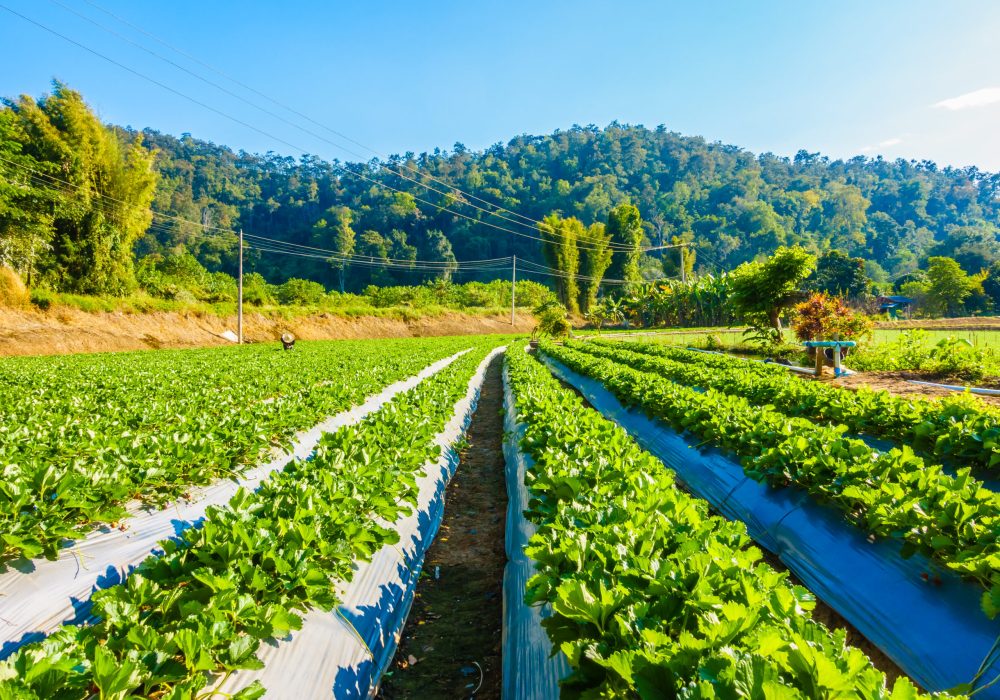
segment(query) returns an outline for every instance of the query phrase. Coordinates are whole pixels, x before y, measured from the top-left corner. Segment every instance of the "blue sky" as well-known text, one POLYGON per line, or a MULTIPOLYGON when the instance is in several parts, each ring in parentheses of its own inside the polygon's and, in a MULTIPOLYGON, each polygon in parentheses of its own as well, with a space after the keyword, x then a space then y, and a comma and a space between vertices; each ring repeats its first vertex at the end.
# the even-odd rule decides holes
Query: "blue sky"
MULTIPOLYGON (((66 11, 63 4, 217 81, 225 82, 102 12, 101 7, 380 153, 450 148, 457 140, 476 150, 521 133, 546 133, 576 124, 638 123, 788 156, 803 148, 836 157, 879 154, 1000 170, 1000 3, 989 1, 733 2, 541 2, 386 2, 160 0, 0 0, 4 5, 173 88, 270 134, 264 135, 150 83, 0 9, 0 95, 43 94, 55 76, 79 90, 106 121, 178 134, 185 132, 236 148, 357 160, 356 156, 258 111, 66 11)), ((311 124, 307 127, 332 141, 342 141, 311 124)), ((248 99, 278 110, 255 95, 248 99)), ((345 144, 367 158, 373 153, 345 144)))

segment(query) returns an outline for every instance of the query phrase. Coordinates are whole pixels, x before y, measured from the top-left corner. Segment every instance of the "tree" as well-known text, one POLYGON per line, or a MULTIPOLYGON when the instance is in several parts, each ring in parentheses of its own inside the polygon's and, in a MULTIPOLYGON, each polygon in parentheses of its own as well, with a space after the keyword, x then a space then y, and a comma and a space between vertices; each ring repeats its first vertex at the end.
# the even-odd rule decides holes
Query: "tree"
POLYGON ((542 240, 542 252, 549 266, 557 270, 558 275, 555 279, 556 290, 560 301, 570 313, 579 313, 579 289, 577 281, 579 269, 579 260, 578 239, 585 232, 583 223, 574 217, 564 218, 554 213, 547 216, 539 226, 542 240))
POLYGON ((642 220, 638 209, 630 204, 624 203, 612 209, 608 216, 606 231, 615 249, 608 274, 610 278, 624 280, 629 283, 639 283, 642 279, 640 271, 641 247, 643 236, 642 220))
POLYGON ((823 254, 817 261, 815 275, 811 285, 813 289, 831 295, 855 298, 868 294, 872 284, 866 273, 864 258, 852 258, 837 250, 832 250, 823 254))
POLYGON ((390 280, 387 269, 389 250, 387 240, 377 232, 372 230, 366 230, 360 236, 359 254, 365 258, 364 262, 369 266, 368 281, 373 284, 389 284, 390 280))
POLYGON ((965 312, 965 302, 973 293, 983 293, 982 282, 985 276, 970 276, 954 259, 942 256, 933 256, 928 258, 926 303, 930 313, 951 316, 959 316, 965 312))
POLYGON ((982 284, 984 292, 992 301, 994 310, 1000 309, 1000 260, 993 263, 987 271, 987 275, 982 284))
POLYGON ((755 261, 742 264, 732 273, 730 302, 749 326, 768 326, 778 333, 782 330, 780 318, 782 311, 798 299, 802 283, 815 268, 817 258, 800 247, 780 247, 766 262, 755 261))
POLYGON ((867 217, 866 234, 869 258, 879 261, 881 265, 892 256, 896 254, 901 242, 905 237, 906 232, 903 226, 897 223, 891 216, 881 211, 877 211, 867 217))
POLYGON ((595 304, 603 277, 612 260, 612 252, 609 246, 610 236, 606 231, 605 224, 597 222, 591 225, 586 232, 586 244, 581 249, 581 259, 582 287, 580 298, 580 308, 582 313, 587 314, 595 304))
POLYGON ((416 247, 408 243, 408 236, 403 230, 393 229, 388 237, 389 251, 389 258, 393 260, 399 271, 396 276, 397 281, 405 283, 413 283, 413 277, 402 274, 407 270, 414 269, 418 251, 416 247))
POLYGON ((7 105, 20 125, 19 132, 25 139, 20 152, 42 162, 50 163, 59 168, 60 179, 68 183, 64 196, 53 211, 50 237, 51 249, 39 262, 43 277, 59 289, 82 293, 122 295, 135 287, 133 246, 142 237, 152 220, 151 206, 158 176, 153 167, 155 154, 142 146, 142 136, 106 128, 85 103, 80 94, 55 81, 52 94, 36 101, 26 95, 7 105))
POLYGON ((457 260, 455 256, 450 242, 440 230, 433 229, 426 232, 426 248, 429 254, 429 260, 445 264, 440 266, 439 279, 450 283, 453 274, 458 268, 457 260))
POLYGON ((47 177, 59 177, 52 163, 41 162, 21 152, 28 138, 13 109, 0 110, 0 267, 7 266, 16 271, 31 287, 38 259, 51 248, 53 212, 60 205, 61 199, 58 191, 41 185, 47 177))
POLYGON ((974 272, 988 267, 1000 258, 1000 229, 995 223, 979 222, 975 225, 949 226, 947 232, 947 237, 933 248, 932 253, 950 257, 956 260, 963 269, 974 272))
POLYGON ((351 226, 353 219, 351 211, 348 207, 332 207, 327 210, 329 221, 325 218, 319 220, 313 227, 313 236, 316 242, 335 251, 336 255, 330 257, 327 261, 337 273, 340 293, 344 293, 346 272, 349 265, 349 256, 354 255, 356 244, 356 234, 351 226))

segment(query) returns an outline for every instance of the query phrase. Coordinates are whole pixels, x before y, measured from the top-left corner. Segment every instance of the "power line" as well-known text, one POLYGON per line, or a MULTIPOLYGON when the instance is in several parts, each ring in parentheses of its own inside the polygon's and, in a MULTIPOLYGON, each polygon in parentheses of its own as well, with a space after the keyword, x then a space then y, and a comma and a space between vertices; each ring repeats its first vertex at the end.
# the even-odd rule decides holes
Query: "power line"
MULTIPOLYGON (((340 262, 352 266, 387 269, 417 271, 424 273, 505 271, 512 268, 512 257, 506 257, 459 261, 435 261, 386 258, 367 255, 351 254, 247 233, 245 248, 262 252, 320 260, 327 262, 340 262)), ((77 185, 0 156, 0 161, 25 171, 31 176, 47 185, 58 183, 70 188, 85 190, 96 198, 108 200, 139 211, 137 206, 105 194, 87 190, 85 185, 77 185)), ((188 224, 199 230, 188 234, 218 241, 222 233, 235 237, 236 233, 229 229, 211 226, 180 217, 162 214, 151 210, 142 210, 172 222, 188 224), (219 232, 209 235, 208 230, 219 232)), ((522 258, 521 263, 524 272, 543 276, 593 281, 596 277, 568 273, 522 258)), ((598 282, 603 285, 623 285, 635 283, 629 280, 602 278, 598 282)), ((148 229, 169 233, 174 231, 165 225, 154 221, 149 224, 148 229)), ((656 281, 675 278, 664 277, 646 281, 656 281)))
MULTIPOLYGON (((97 51, 1 3, 0 8, 64 40, 126 71, 214 113, 296 150, 307 155, 306 150, 284 139, 207 104, 97 51)), ((396 193, 410 195, 414 200, 483 226, 487 226, 510 234, 540 241, 544 239, 478 219, 418 197, 410 193, 364 175, 334 161, 331 166, 340 171, 396 193)))
MULTIPOLYGON (((88 191, 85 185, 77 185, 0 156, 0 161, 30 173, 38 180, 49 186, 55 183, 87 192, 96 198, 111 201, 137 211, 141 208, 103 193, 88 191)), ((355 256, 327 249, 312 247, 252 234, 246 234, 247 238, 258 239, 270 245, 281 246, 292 246, 308 248, 315 252, 326 253, 322 258, 339 257, 350 263, 356 258, 363 260, 373 259, 382 260, 371 256, 355 256)), ((163 214, 150 210, 142 209, 157 217, 165 218, 170 221, 188 224, 204 231, 214 231, 235 236, 235 232, 229 229, 212 226, 180 217, 163 214)), ((388 262, 399 262, 409 264, 413 262, 430 265, 446 265, 450 263, 439 261, 414 261, 394 259, 384 259, 388 262)), ((464 264, 481 264, 511 260, 507 257, 467 261, 459 261, 464 264)), ((153 222, 147 227, 162 231, 169 231, 164 225, 153 222)), ((218 234, 210 237, 218 239, 218 234)))
MULTIPOLYGON (((490 267, 468 267, 456 262, 452 268, 429 268, 418 265, 416 261, 412 264, 383 262, 381 258, 372 258, 368 260, 360 259, 350 261, 351 266, 378 268, 383 269, 406 270, 425 273, 435 273, 460 271, 466 272, 501 271, 510 269, 510 264, 504 265, 500 264, 490 267)), ((296 251, 255 244, 246 246, 247 249, 290 256, 329 261, 327 256, 305 252, 296 251)))
MULTIPOLYGON (((347 255, 341 252, 323 248, 263 237, 252 234, 246 234, 247 239, 261 239, 271 244, 278 243, 308 252, 325 253, 328 257, 333 256, 342 256, 347 255)), ((510 255, 499 258, 485 259, 469 261, 464 261, 469 264, 491 264, 499 262, 509 263, 511 259, 510 255)), ((429 265, 439 265, 444 266, 452 264, 446 261, 420 261, 429 265)), ((386 259, 395 262, 400 262, 405 263, 410 261, 403 259, 386 259)))
POLYGON ((528 269, 528 271, 554 276, 591 281, 599 279, 601 284, 606 283, 624 285, 664 280, 675 278, 669 277, 662 277, 649 280, 641 280, 637 281, 620 279, 600 278, 585 275, 568 273, 537 263, 526 260, 521 263, 538 269, 528 269))
MULTIPOLYGON (((58 0, 49 0, 54 4, 166 63, 227 94, 301 131, 359 158, 364 158, 361 154, 301 126, 273 112, 218 84, 81 13, 58 0)), ((481 212, 533 230, 545 223, 503 208, 496 204, 480 198, 438 178, 405 165, 400 166, 419 176, 427 178, 442 185, 449 191, 442 191, 405 175, 384 162, 380 162, 380 167, 410 182, 442 196, 458 193, 464 197, 481 201, 497 210, 492 211, 466 201, 460 202, 481 212), (520 221, 498 214, 498 210, 526 220, 520 221)), ((95 3, 85 0, 87 4, 142 33, 175 52, 207 68, 245 89, 257 94, 280 107, 326 130, 379 156, 378 152, 237 80, 206 63, 172 46, 151 33, 106 10, 95 3)), ((588 245, 600 246, 604 243, 590 236, 585 235, 577 238, 588 245)), ((627 251, 632 248, 624 244, 608 242, 606 246, 614 251, 627 251)), ((278 138, 243 122, 238 122, 272 138, 278 138)), ((281 142, 302 152, 306 151, 286 141, 281 142)), ((229 118, 226 114, 202 104, 206 108, 229 118)), ((398 192, 402 191, 379 182, 375 183, 398 192)), ((35 22, 39 26, 69 40, 53 30, 35 22)), ((525 235, 500 227, 494 227, 518 235, 525 235)), ((352 173, 367 181, 374 181, 357 173, 352 173)), ((464 217, 477 223, 487 223, 470 217, 464 217)), ((454 214, 461 215, 446 207, 439 207, 454 214)), ((418 200, 431 206, 440 206, 423 200, 418 200)), ((132 72, 147 79, 151 79, 133 70, 132 72)), ((128 70, 132 70, 121 64, 115 64, 128 70)), ((91 50, 96 55, 108 59, 102 55, 91 50)), ((23 15, 19 15, 24 19, 33 21, 23 15)), ((157 82, 164 89, 170 88, 157 82)), ((82 48, 89 49, 81 44, 76 44, 82 48)), ((528 237, 541 240, 533 236, 528 237)))
MULTIPOLYGON (((245 248, 261 252, 321 260, 325 262, 339 261, 352 266, 430 273, 439 273, 507 271, 513 267, 513 260, 510 256, 466 261, 435 261, 386 258, 367 255, 348 254, 323 248, 290 242, 252 234, 245 234, 246 241, 245 248)), ((105 194, 87 190, 85 185, 77 185, 0 156, 0 161, 20 169, 49 186, 55 183, 86 191, 98 199, 105 199, 138 211, 139 207, 105 194)), ((161 217, 170 221, 190 225, 199 230, 188 234, 215 240, 220 238, 219 233, 237 236, 232 230, 208 225, 180 217, 162 214, 151 210, 143 210, 155 217, 161 217), (208 230, 219 232, 209 235, 208 230)), ((523 258, 521 264, 524 272, 543 276, 592 280, 597 279, 590 276, 567 273, 523 258)), ((163 232, 174 232, 167 225, 153 221, 147 228, 163 232)), ((605 278, 601 278, 599 284, 618 285, 630 284, 631 281, 605 278)))
MULTIPOLYGON (((286 110, 291 113, 371 153, 386 160, 378 151, 324 124, 227 74, 219 69, 182 50, 175 47, 156 35, 89 0, 83 0, 90 6, 145 35, 174 52, 206 68, 214 73, 286 110)), ((443 185, 470 198, 480 201, 499 210, 521 218, 534 226, 541 222, 516 212, 506 209, 499 205, 466 192, 452 185, 429 174, 423 174, 418 170, 402 164, 401 166, 414 173, 424 175, 433 181, 443 185)))
MULTIPOLYGON (((240 125, 257 132, 306 155, 306 150, 282 138, 207 104, 95 50, 1 3, 0 8, 116 66, 212 112, 224 117, 240 125)), ((429 201, 375 179, 370 178, 339 163, 333 161, 330 165, 336 169, 377 186, 401 194, 405 194, 424 204, 481 225, 490 227, 511 234, 541 241, 545 239, 483 221, 429 201)))
MULTIPOLYGON (((49 0, 54 4, 135 47, 250 106, 303 132, 359 158, 365 158, 361 154, 297 124, 275 112, 261 106, 232 91, 216 82, 212 81, 110 28, 100 23, 57 0, 49 0)), ((447 185, 447 192, 437 189, 404 174, 381 162, 379 166, 406 180, 435 193, 446 196, 454 192, 470 197, 472 196, 451 185, 447 185)), ((517 225, 535 229, 538 222, 528 223, 507 217, 466 201, 464 204, 488 215, 493 215, 517 225)))

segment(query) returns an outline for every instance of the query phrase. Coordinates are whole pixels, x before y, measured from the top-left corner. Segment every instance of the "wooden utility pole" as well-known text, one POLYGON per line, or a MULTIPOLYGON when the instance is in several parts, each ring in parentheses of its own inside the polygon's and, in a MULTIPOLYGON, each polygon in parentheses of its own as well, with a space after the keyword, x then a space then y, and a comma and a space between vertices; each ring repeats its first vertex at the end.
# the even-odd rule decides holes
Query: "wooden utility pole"
POLYGON ((239 231, 239 252, 238 275, 238 343, 242 345, 244 340, 243 319, 243 262, 244 244, 243 231, 241 227, 239 231))
POLYGON ((682 284, 686 284, 686 271, 685 248, 686 243, 681 243, 679 247, 680 261, 681 276, 682 284))
POLYGON ((512 328, 515 324, 515 302, 516 280, 516 255, 512 257, 512 281, 511 308, 511 322, 512 328))

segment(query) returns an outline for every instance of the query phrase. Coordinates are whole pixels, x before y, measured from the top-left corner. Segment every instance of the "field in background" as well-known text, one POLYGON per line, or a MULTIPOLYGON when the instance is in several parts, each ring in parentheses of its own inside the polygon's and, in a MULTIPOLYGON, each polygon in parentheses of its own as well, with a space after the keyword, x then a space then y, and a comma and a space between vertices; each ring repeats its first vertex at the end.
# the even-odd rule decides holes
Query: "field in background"
MULTIPOLYGON (((948 329, 876 328, 866 344, 874 345, 896 341, 906 332, 922 330, 923 334, 917 336, 922 344, 930 346, 949 338, 966 339, 976 347, 1000 349, 1000 330, 992 329, 981 330, 968 328, 948 329)), ((728 347, 742 344, 742 329, 724 328, 706 328, 702 329, 662 330, 603 331, 601 335, 629 337, 679 345, 689 345, 703 349, 708 342, 708 336, 716 336, 728 347)), ((798 342, 790 331, 786 329, 785 338, 787 343, 794 344, 798 342)))
MULTIPOLYGON (((914 374, 918 378, 962 384, 974 384, 986 387, 1000 386, 1000 329, 991 327, 997 321, 985 318, 980 327, 957 323, 955 328, 879 328, 847 358, 845 365, 873 377, 870 373, 905 372, 914 374)), ((786 330, 783 345, 766 350, 745 341, 741 329, 716 329, 604 333, 609 336, 703 349, 718 350, 756 357, 781 357, 801 365, 810 365, 811 361, 791 331, 786 330)))

